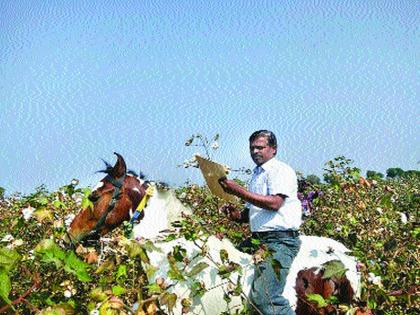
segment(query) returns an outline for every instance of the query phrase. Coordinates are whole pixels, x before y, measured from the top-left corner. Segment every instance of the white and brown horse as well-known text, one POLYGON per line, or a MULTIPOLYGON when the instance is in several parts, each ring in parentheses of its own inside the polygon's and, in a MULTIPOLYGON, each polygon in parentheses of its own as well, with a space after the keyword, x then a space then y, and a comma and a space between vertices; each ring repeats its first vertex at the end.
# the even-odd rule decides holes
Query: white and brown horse
MULTIPOLYGON (((155 190, 133 229, 135 239, 149 238, 154 240, 154 244, 159 250, 148 252, 150 263, 157 271, 148 279, 150 284, 162 278, 167 282, 170 291, 177 296, 174 314, 182 314, 182 298, 191 298, 191 286, 198 282, 202 284, 205 292, 203 296, 193 298, 190 310, 195 314, 219 314, 223 312, 232 313, 241 309, 248 293, 252 282, 254 265, 252 256, 237 250, 229 240, 210 237, 205 240, 190 241, 181 238, 167 242, 158 239, 165 229, 172 227, 170 223, 181 218, 182 214, 190 214, 191 210, 183 206, 172 190, 155 190), (174 265, 168 258, 175 247, 183 248, 190 261, 190 265, 186 267, 186 275, 190 269, 191 278, 185 277, 184 281, 170 280, 168 273, 174 265), (220 269, 227 263, 222 260, 220 252, 228 253, 230 266, 239 267, 226 276, 221 277, 220 269), (234 287, 240 285, 240 293, 232 294, 234 287), (196 268, 194 273, 194 266, 200 266, 198 274, 196 268)), ((315 303, 308 301, 307 294, 319 294, 326 300, 333 295, 342 303, 350 303, 360 289, 360 278, 356 268, 356 260, 347 254, 347 248, 339 242, 324 237, 308 236, 300 236, 302 243, 301 248, 290 269, 283 295, 287 298, 297 314, 325 314, 334 313, 336 309, 318 308, 315 303), (338 260, 346 269, 344 276, 339 279, 323 277, 323 264, 338 260)), ((94 204, 93 209, 84 209, 75 218, 70 226, 69 235, 73 241, 80 241, 88 237, 104 235, 125 221, 130 220, 130 216, 144 197, 148 188, 151 184, 127 172, 126 164, 122 156, 116 153, 118 158, 114 167, 108 166, 106 170, 107 176, 100 181, 89 197, 94 204)))

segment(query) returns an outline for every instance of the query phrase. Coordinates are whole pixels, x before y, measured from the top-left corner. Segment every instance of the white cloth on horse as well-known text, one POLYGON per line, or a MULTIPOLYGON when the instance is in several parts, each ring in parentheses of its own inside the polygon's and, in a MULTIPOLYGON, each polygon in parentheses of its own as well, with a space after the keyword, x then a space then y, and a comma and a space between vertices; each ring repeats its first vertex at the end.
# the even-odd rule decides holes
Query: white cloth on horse
MULTIPOLYGON (((219 314, 225 311, 232 313, 242 308, 242 303, 240 297, 232 295, 229 303, 224 299, 224 295, 229 289, 229 281, 218 276, 219 269, 215 264, 222 264, 219 252, 223 249, 227 251, 229 260, 241 266, 241 283, 243 294, 248 295, 252 281, 254 264, 251 256, 236 249, 230 241, 226 239, 220 240, 213 236, 208 239, 206 244, 209 249, 207 257, 200 256, 203 243, 198 241, 198 246, 191 241, 180 239, 168 242, 155 242, 154 245, 162 251, 148 252, 151 265, 159 268, 149 281, 152 283, 159 277, 163 278, 169 284, 175 285, 169 291, 177 295, 177 302, 174 314, 181 313, 180 301, 184 298, 189 298, 191 293, 191 285, 193 281, 202 281, 208 291, 200 298, 194 298, 191 311, 197 314, 219 314), (209 266, 192 278, 185 281, 171 281, 168 276, 170 265, 167 259, 167 254, 173 251, 174 246, 180 246, 185 249, 189 258, 196 257, 190 264, 189 268, 201 262, 205 263, 209 266)), ((341 260, 347 270, 345 274, 356 294, 360 293, 360 276, 356 269, 356 260, 352 257, 347 255, 348 249, 340 243, 328 238, 312 236, 301 236, 302 246, 290 269, 283 296, 288 299, 292 308, 296 309, 297 299, 295 288, 298 271, 315 267, 320 268, 322 264, 332 260, 341 260)), ((237 283, 239 272, 233 272, 229 278, 233 284, 237 283)))
MULTIPOLYGON (((156 189, 145 210, 145 216, 133 229, 135 239, 146 238, 154 240, 153 244, 161 250, 148 252, 151 265, 158 269, 149 280, 151 284, 159 277, 163 278, 170 284, 174 284, 169 290, 178 296, 174 311, 175 315, 182 312, 181 299, 190 298, 191 290, 191 281, 202 281, 208 291, 201 298, 195 297, 190 310, 196 314, 219 314, 225 311, 232 313, 242 308, 242 302, 239 296, 232 296, 229 303, 224 299, 225 293, 228 289, 228 280, 220 278, 219 269, 215 264, 221 264, 220 250, 226 250, 230 261, 238 264, 242 268, 241 282, 243 293, 248 295, 252 281, 254 264, 251 256, 236 249, 232 243, 227 239, 220 240, 212 236, 207 241, 208 257, 202 257, 200 246, 204 245, 201 241, 197 242, 199 246, 182 238, 168 242, 158 241, 158 236, 162 236, 162 231, 171 228, 170 222, 181 219, 181 212, 191 213, 190 209, 185 207, 176 197, 174 191, 170 190, 163 191, 156 189), (189 259, 195 257, 187 268, 187 270, 202 261, 209 266, 191 279, 184 281, 174 281, 169 279, 168 274, 170 267, 168 256, 177 245, 185 249, 189 259)), ((298 271, 314 267, 319 268, 326 262, 333 260, 340 260, 347 270, 345 274, 357 296, 360 294, 360 276, 356 269, 356 259, 346 254, 349 250, 342 244, 329 238, 313 236, 300 236, 302 246, 290 269, 283 295, 288 299, 292 308, 296 308, 297 300, 295 288, 298 271)), ((239 272, 233 272, 229 278, 235 284, 239 276, 239 272)))
POLYGON ((136 239, 141 237, 146 238, 153 238, 159 236, 160 232, 171 228, 171 223, 181 219, 181 213, 188 214, 192 213, 191 209, 183 205, 176 196, 174 191, 170 189, 160 189, 156 187, 153 183, 153 194, 148 201, 147 205, 144 210, 144 216, 140 223, 133 226, 133 234, 136 239))

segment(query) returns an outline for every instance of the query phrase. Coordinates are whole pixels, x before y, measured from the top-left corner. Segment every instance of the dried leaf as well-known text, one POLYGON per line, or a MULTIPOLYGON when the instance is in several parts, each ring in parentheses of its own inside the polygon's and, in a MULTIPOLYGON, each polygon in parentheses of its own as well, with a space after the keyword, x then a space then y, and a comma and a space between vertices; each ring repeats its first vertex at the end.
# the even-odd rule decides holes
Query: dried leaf
POLYGON ((88 264, 92 264, 97 262, 98 260, 98 253, 97 255, 96 251, 92 251, 90 252, 85 256, 85 260, 88 264))
POLYGON ((160 302, 162 305, 166 305, 169 311, 172 312, 176 304, 177 296, 175 293, 169 293, 165 292, 162 297, 161 296, 160 302))
POLYGON ((110 257, 104 261, 97 269, 95 272, 96 274, 100 274, 106 271, 113 270, 115 269, 115 265, 114 258, 112 257, 110 257))

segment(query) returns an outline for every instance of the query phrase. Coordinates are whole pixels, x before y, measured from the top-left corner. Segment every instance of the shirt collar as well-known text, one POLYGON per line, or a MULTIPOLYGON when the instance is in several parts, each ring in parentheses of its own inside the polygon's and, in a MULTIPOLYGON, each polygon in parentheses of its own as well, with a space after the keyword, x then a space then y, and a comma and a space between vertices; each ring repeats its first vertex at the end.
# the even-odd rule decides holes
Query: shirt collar
POLYGON ((263 170, 266 171, 272 168, 274 163, 275 158, 274 157, 272 158, 263 164, 254 168, 254 173, 258 173, 257 174, 263 171, 263 170))

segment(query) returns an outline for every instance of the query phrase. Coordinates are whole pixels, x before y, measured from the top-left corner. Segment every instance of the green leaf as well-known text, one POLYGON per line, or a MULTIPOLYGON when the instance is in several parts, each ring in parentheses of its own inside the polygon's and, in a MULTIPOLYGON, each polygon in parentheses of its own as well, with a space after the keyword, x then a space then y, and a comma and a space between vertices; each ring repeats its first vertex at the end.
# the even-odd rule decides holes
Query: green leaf
POLYGON ((381 199, 380 201, 380 205, 385 208, 390 208, 392 207, 392 203, 391 199, 392 195, 388 193, 389 194, 384 195, 381 199))
POLYGON ((367 303, 368 308, 373 310, 377 308, 377 304, 375 300, 371 299, 369 299, 367 303))
POLYGON ((112 293, 117 296, 124 294, 126 291, 126 289, 120 286, 117 285, 112 287, 112 293))
POLYGON ((140 257, 140 260, 145 263, 150 263, 150 261, 145 250, 140 243, 139 243, 135 241, 131 241, 126 243, 126 249, 130 258, 140 257))
POLYGON ((168 242, 176 239, 178 237, 174 234, 169 234, 165 239, 166 242, 168 242))
POLYGON ((184 276, 181 273, 176 263, 176 259, 170 254, 167 255, 167 256, 170 267, 170 269, 168 272, 168 277, 173 280, 177 280, 181 281, 185 280, 184 276))
POLYGON ((7 272, 8 272, 15 267, 16 267, 16 262, 20 259, 20 255, 14 250, 9 249, 4 247, 0 247, 0 270, 3 269, 7 272))
POLYGON ((142 245, 146 252, 149 252, 156 251, 160 253, 162 253, 162 250, 160 248, 156 247, 152 241, 148 240, 147 241, 142 244, 142 245))
POLYGON ((117 279, 122 278, 127 278, 127 266, 123 264, 124 265, 119 265, 118 268, 116 276, 117 279))
POLYGON ((35 250, 35 254, 41 256, 41 260, 44 262, 50 263, 54 263, 56 266, 58 268, 63 266, 63 261, 65 257, 66 256, 64 251, 51 239, 46 239, 42 241, 36 246, 35 250))
POLYGON ((322 277, 324 279, 328 279, 334 277, 339 278, 343 277, 346 271, 348 270, 341 261, 337 260, 333 260, 327 262, 323 264, 324 269, 324 273, 322 277))
POLYGON ((47 239, 42 241, 37 245, 35 249, 35 253, 40 256, 43 262, 51 263, 51 262, 55 264, 57 268, 63 267, 66 272, 73 274, 81 281, 85 282, 92 281, 87 271, 91 266, 78 258, 74 252, 70 251, 65 251, 58 246, 52 239, 47 239))
POLYGON ((53 202, 53 206, 56 208, 66 208, 65 204, 61 201, 59 200, 54 200, 53 202))
POLYGON ((335 232, 334 231, 334 227, 333 223, 329 222, 325 224, 325 230, 329 233, 335 232))
POLYGON ((190 287, 191 291, 190 297, 201 297, 204 295, 206 291, 204 283, 197 281, 196 281, 192 283, 190 287))
POLYGON ((232 300, 230 296, 226 293, 225 293, 223 297, 223 298, 226 302, 227 303, 229 304, 232 300))
POLYGON ((411 234, 414 238, 418 238, 420 234, 420 227, 415 227, 414 230, 411 231, 411 234))
POLYGON ((88 199, 87 197, 83 197, 82 199, 82 203, 81 205, 83 209, 91 208, 92 210, 94 207, 93 202, 88 199))
POLYGON ((40 315, 65 315, 66 313, 66 312, 62 307, 57 305, 58 306, 53 306, 49 307, 46 309, 42 310, 39 314, 40 315))
POLYGON ((230 264, 225 265, 221 265, 218 270, 218 275, 223 279, 229 278, 232 273, 240 270, 240 265, 237 264, 233 262, 228 263, 230 264))
POLYGON ((171 268, 168 272, 168 277, 173 280, 175 280, 184 281, 185 279, 181 273, 180 273, 179 269, 175 269, 171 268))
POLYGON ((10 304, 11 302, 9 298, 8 297, 11 290, 11 284, 10 279, 8 275, 5 271, 0 271, 0 296, 6 303, 10 304))
POLYGON ((189 277, 193 277, 195 276, 205 269, 209 266, 206 262, 198 262, 186 275, 189 277))
POLYGON ((227 262, 229 259, 227 250, 223 249, 221 249, 219 253, 220 257, 220 258, 222 262, 223 263, 227 262))
POLYGON ((53 219, 53 212, 50 210, 44 207, 39 207, 33 214, 37 221, 41 223, 45 221, 52 221, 53 219))
POLYGON ((149 264, 145 264, 144 268, 146 275, 148 279, 151 279, 155 273, 158 269, 158 268, 154 266, 149 264))
POLYGON ((325 300, 321 295, 317 294, 306 294, 307 298, 309 302, 314 302, 316 303, 318 308, 320 308, 324 307, 328 305, 325 300))
POLYGON ((40 197, 38 200, 38 202, 39 204, 44 206, 48 204, 48 198, 46 197, 40 197))
POLYGON ((355 180, 358 180, 359 179, 361 175, 360 173, 360 169, 356 168, 355 168, 352 170, 351 171, 349 175, 355 180))
POLYGON ((238 296, 240 296, 242 292, 242 287, 241 280, 242 276, 240 275, 239 274, 237 281, 236 286, 233 292, 233 295, 238 296))
POLYGON ((254 245, 260 245, 261 243, 261 241, 257 239, 251 238, 251 243, 254 245))
POLYGON ((101 302, 107 299, 107 294, 103 292, 101 288, 95 288, 89 293, 90 298, 97 302, 101 302))
POLYGON ((162 291, 161 287, 156 283, 152 283, 146 286, 146 287, 148 290, 148 294, 151 295, 155 293, 161 293, 162 291))
POLYGON ((67 272, 75 274, 79 280, 83 282, 87 282, 91 281, 91 278, 87 270, 90 268, 90 265, 78 258, 74 252, 69 252, 65 259, 65 264, 64 268, 67 272))
POLYGON ((173 249, 173 256, 177 262, 182 262, 187 253, 185 249, 178 245, 175 245, 173 249))

